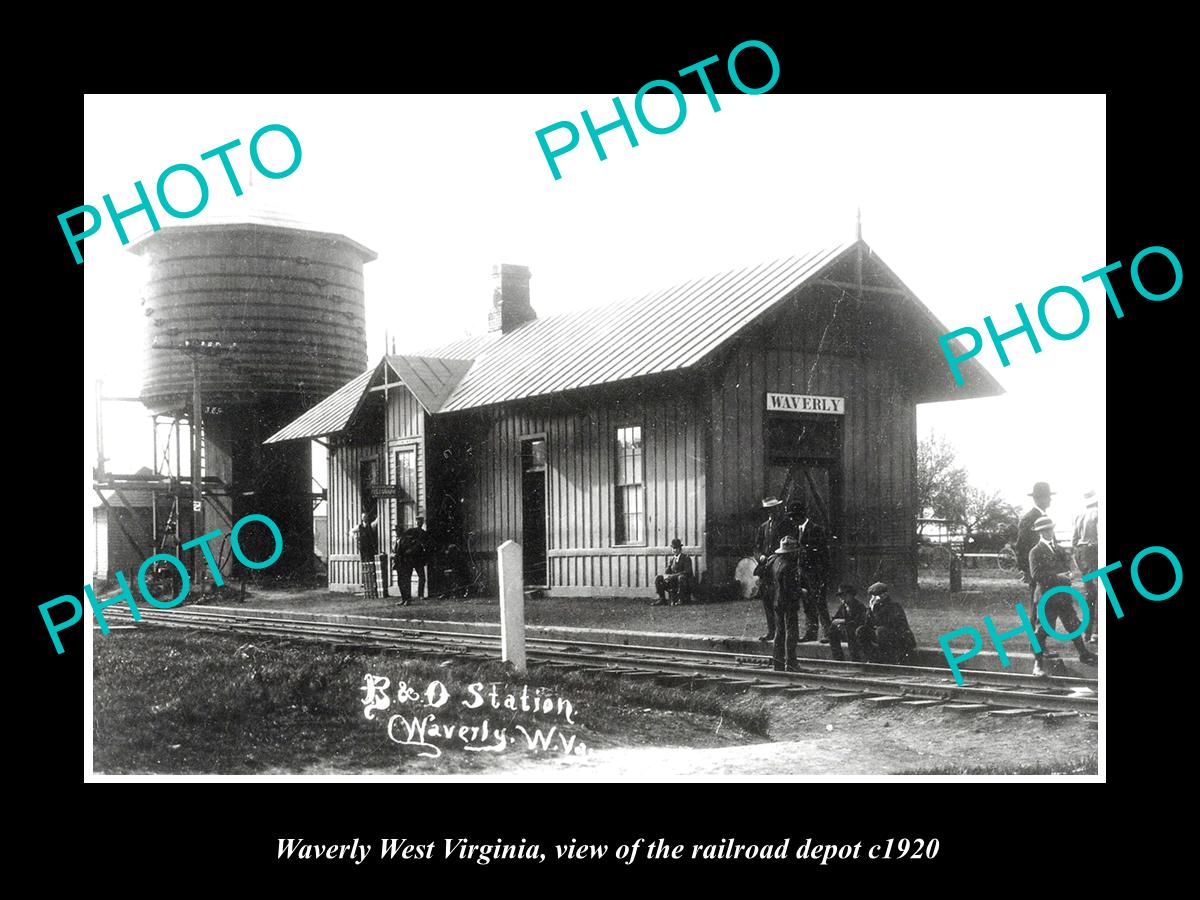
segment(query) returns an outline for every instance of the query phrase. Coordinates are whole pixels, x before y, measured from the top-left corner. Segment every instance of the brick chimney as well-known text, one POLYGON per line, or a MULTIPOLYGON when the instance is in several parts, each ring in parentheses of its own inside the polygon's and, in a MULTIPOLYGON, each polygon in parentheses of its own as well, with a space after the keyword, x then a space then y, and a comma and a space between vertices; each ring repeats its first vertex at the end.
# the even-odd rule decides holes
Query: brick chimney
POLYGON ((536 319, 536 313, 530 305, 529 283, 531 276, 530 270, 526 266, 507 264, 501 264, 493 267, 494 284, 492 306, 488 319, 488 333, 500 332, 506 334, 520 326, 536 319))

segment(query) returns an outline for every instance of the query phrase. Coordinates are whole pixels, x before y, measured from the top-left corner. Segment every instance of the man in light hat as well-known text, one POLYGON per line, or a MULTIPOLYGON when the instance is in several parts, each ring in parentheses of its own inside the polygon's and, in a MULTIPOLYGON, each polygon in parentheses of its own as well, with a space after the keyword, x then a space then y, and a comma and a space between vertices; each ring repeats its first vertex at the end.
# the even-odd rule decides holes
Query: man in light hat
POLYGON ((910 628, 902 606, 890 596, 890 588, 886 583, 877 582, 868 587, 869 607, 865 622, 858 630, 858 641, 869 662, 901 665, 906 663, 909 656, 916 647, 916 639, 910 628))
POLYGON ((1033 593, 1033 585, 1029 565, 1029 553, 1038 540, 1034 525, 1038 518, 1047 515, 1046 511, 1050 504, 1053 493, 1047 482, 1036 482, 1030 494, 1035 504, 1023 514, 1019 522, 1015 551, 1018 566, 1026 583, 1030 585, 1030 597, 1033 593))
MULTIPOLYGON (((1074 551, 1074 560, 1082 576, 1098 569, 1098 498, 1095 490, 1089 490, 1084 495, 1086 509, 1075 518, 1072 542, 1074 551)), ((1090 614, 1084 637, 1087 642, 1095 641, 1098 615, 1097 602, 1098 592, 1096 578, 1084 583, 1084 593, 1090 614)))
POLYGON ((798 615, 802 599, 801 574, 799 564, 800 545, 796 538, 786 534, 781 540, 780 545, 765 563, 766 576, 771 582, 776 622, 775 629, 773 665, 776 671, 795 671, 797 664, 798 615))
POLYGON ((762 569, 762 565, 774 552, 780 540, 779 527, 783 517, 783 501, 772 495, 762 499, 762 507, 768 512, 768 518, 759 526, 755 548, 755 557, 760 566, 755 572, 760 576, 758 589, 767 625, 766 634, 758 639, 764 643, 774 640, 776 629, 776 621, 773 597, 773 584, 771 578, 762 569))
MULTIPOLYGON (((1048 516, 1041 516, 1032 524, 1040 539, 1029 552, 1029 567, 1034 588, 1033 605, 1029 615, 1036 620, 1035 637, 1042 650, 1036 652, 1032 675, 1039 677, 1049 674, 1043 665, 1043 656, 1046 651, 1048 635, 1036 610, 1042 596, 1053 587, 1071 585, 1070 562, 1066 551, 1055 543, 1053 520, 1048 516)), ((1065 635, 1079 630, 1079 622, 1075 612, 1075 601, 1066 593, 1058 593, 1047 600, 1045 607, 1045 621, 1065 635)), ((1097 658, 1087 647, 1081 635, 1072 639, 1082 664, 1095 665, 1097 658)))

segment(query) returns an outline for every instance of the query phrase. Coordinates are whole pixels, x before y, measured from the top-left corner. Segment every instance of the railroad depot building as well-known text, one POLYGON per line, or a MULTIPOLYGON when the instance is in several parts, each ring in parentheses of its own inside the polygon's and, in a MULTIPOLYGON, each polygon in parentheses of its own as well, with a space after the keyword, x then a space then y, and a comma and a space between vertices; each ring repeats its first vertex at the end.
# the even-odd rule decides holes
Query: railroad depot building
POLYGON ((539 319, 531 306, 528 268, 497 265, 488 333, 416 355, 389 355, 274 434, 265 443, 317 439, 328 444, 329 582, 332 589, 355 590, 363 583, 352 529, 364 509, 377 509, 381 548, 386 548, 394 526, 407 527, 424 514, 431 534, 468 552, 485 591, 497 592, 495 548, 510 538, 523 546, 526 584, 559 596, 652 596, 654 579, 664 569, 670 540, 678 536, 695 562, 701 595, 721 596, 732 589, 736 564, 752 550, 765 495, 806 500, 810 514, 834 534, 835 577, 861 583, 884 579, 902 590, 915 589, 917 569, 916 404, 997 395, 1003 390, 974 359, 964 363, 965 385, 956 389, 936 338, 947 330, 862 240, 699 280, 599 308, 539 319))

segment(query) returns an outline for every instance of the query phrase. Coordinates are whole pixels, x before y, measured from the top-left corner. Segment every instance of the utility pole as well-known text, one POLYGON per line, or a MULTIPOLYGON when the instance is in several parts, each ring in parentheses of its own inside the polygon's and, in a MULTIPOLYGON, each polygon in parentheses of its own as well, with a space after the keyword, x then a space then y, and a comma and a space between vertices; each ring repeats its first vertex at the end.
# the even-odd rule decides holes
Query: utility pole
MULTIPOLYGON (((194 538, 205 533, 202 485, 203 475, 202 467, 203 437, 203 429, 200 382, 199 354, 190 353, 192 363, 193 385, 191 434, 192 438, 192 492, 193 524, 194 538)), ((200 594, 204 590, 203 553, 197 547, 193 552, 193 561, 194 567, 193 586, 200 594)))
MULTIPOLYGON (((192 409, 190 425, 191 430, 193 538, 197 538, 205 533, 205 520, 203 494, 203 410, 201 396, 200 357, 219 357, 237 349, 237 343, 224 344, 220 341, 185 339, 181 344, 161 344, 156 340, 152 346, 156 349, 178 350, 189 356, 192 363, 192 409)), ((202 592, 205 579, 205 567, 203 552, 197 547, 193 552, 193 589, 202 592)))
POLYGON ((106 481, 104 448, 103 419, 103 380, 96 380, 96 423, 97 463, 95 481, 106 481))

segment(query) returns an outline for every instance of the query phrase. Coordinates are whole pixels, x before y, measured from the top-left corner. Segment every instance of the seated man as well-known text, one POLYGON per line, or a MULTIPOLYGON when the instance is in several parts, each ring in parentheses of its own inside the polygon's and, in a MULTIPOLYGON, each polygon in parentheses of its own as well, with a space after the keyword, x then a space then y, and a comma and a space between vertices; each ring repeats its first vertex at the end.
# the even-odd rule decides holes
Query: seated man
POLYGON ((916 640, 908 624, 906 615, 899 603, 890 597, 889 587, 886 583, 878 582, 869 587, 870 600, 865 623, 857 629, 858 643, 869 662, 901 665, 906 663, 910 654, 916 647, 916 640))
POLYGON ((836 660, 845 660, 841 642, 846 641, 849 645, 851 660, 857 662, 866 661, 858 639, 858 629, 866 624, 868 609, 856 596, 856 587, 847 583, 840 586, 837 592, 840 604, 833 616, 829 636, 831 655, 836 660))
POLYGON ((673 556, 669 558, 665 574, 657 575, 655 583, 658 599, 652 602, 652 606, 668 604, 667 591, 671 593, 670 605, 678 605, 686 601, 690 596, 692 585, 692 571, 690 558, 682 552, 682 542, 678 537, 671 541, 673 556))

